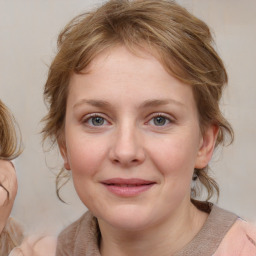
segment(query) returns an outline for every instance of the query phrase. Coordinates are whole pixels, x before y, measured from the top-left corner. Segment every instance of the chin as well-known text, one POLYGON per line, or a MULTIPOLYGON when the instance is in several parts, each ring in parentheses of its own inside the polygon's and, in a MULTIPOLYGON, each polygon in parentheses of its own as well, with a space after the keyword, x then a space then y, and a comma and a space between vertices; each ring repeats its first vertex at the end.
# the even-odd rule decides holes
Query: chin
POLYGON ((130 231, 136 231, 145 229, 154 223, 154 218, 152 214, 152 209, 151 211, 141 207, 133 205, 128 205, 124 206, 125 205, 114 208, 108 211, 108 214, 103 214, 98 217, 102 221, 115 228, 130 231))

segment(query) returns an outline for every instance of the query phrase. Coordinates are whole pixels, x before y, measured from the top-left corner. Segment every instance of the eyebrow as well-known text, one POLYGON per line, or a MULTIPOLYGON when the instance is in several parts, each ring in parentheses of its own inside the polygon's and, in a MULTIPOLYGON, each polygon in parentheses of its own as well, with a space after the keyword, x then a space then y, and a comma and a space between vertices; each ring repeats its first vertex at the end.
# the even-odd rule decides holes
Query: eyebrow
POLYGON ((169 104, 173 104, 181 106, 185 106, 182 102, 172 99, 150 99, 148 100, 147 100, 140 105, 140 109, 141 108, 156 107, 165 105, 169 104))
MULTIPOLYGON (((146 100, 146 101, 139 105, 139 109, 140 108, 157 107, 169 104, 173 104, 181 106, 185 106, 182 102, 172 99, 148 99, 150 100, 146 100)), ((74 104, 73 108, 76 108, 80 106, 81 105, 86 104, 91 105, 95 107, 102 108, 111 108, 111 104, 107 101, 102 100, 84 99, 81 100, 75 104, 74 104)))
POLYGON ((103 100, 97 100, 87 99, 83 99, 81 100, 75 104, 74 104, 73 108, 76 108, 80 106, 81 105, 86 104, 91 105, 95 107, 104 108, 110 108, 111 106, 112 105, 108 102, 103 100))

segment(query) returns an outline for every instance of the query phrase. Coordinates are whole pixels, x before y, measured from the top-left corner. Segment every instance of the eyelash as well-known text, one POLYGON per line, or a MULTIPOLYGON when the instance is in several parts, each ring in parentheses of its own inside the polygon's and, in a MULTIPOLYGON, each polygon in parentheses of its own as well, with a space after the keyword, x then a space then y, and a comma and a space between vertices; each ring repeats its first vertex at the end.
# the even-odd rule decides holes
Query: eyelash
POLYGON ((109 123, 107 120, 102 114, 98 113, 94 113, 86 115, 86 117, 82 119, 82 123, 83 123, 90 127, 100 127, 104 125, 97 125, 99 126, 95 125, 88 123, 94 119, 92 118, 98 118, 98 117, 103 119, 103 121, 109 123))
MULTIPOLYGON (((99 128, 106 125, 105 122, 109 123, 109 121, 100 113, 94 113, 86 115, 86 117, 82 119, 82 123, 83 123, 90 127, 97 127, 99 128), (95 125, 89 122, 93 120, 93 118, 102 118, 102 119, 104 123, 101 125, 95 125)), ((154 113, 149 116, 149 120, 145 123, 146 125, 150 124, 151 121, 154 121, 155 118, 160 117, 164 118, 164 122, 165 121, 163 125, 160 125, 152 124, 152 126, 159 127, 165 127, 170 124, 174 122, 174 120, 168 115, 161 113, 154 113), (167 125, 166 123, 167 121, 167 125)))
POLYGON ((170 117, 170 116, 163 113, 155 113, 151 115, 150 116, 149 122, 148 120, 146 123, 147 124, 151 123, 150 122, 150 121, 154 121, 155 118, 160 117, 164 118, 165 122, 167 121, 168 122, 167 124, 165 123, 162 125, 155 125, 155 124, 152 126, 159 127, 165 127, 170 124, 174 122, 175 121, 171 118, 170 117))

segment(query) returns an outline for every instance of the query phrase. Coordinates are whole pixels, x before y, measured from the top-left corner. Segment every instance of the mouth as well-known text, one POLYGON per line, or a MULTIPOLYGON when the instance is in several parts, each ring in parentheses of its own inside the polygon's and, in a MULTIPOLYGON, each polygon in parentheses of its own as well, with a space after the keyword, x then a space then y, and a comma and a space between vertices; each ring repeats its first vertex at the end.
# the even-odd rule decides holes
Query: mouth
POLYGON ((136 196, 148 190, 157 183, 154 181, 147 180, 141 179, 131 179, 113 178, 115 179, 111 179, 105 180, 101 182, 108 190, 109 191, 119 196, 128 197, 136 196))

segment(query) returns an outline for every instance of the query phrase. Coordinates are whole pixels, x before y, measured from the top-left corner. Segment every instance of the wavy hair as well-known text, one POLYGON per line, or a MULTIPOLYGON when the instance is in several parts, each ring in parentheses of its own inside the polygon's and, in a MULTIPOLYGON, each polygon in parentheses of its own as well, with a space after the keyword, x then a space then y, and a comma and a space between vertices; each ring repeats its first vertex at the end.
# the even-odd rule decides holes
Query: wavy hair
POLYGON ((16 122, 13 116, 9 110, 4 103, 0 100, 0 159, 9 160, 11 160, 15 158, 20 155, 22 150, 21 147, 21 140, 20 131, 16 122))
MULTIPOLYGON (((229 80, 224 65, 214 48, 214 42, 208 26, 174 1, 162 0, 110 0, 95 10, 77 16, 63 29, 58 38, 58 52, 50 67, 44 91, 44 99, 49 108, 49 112, 43 120, 45 125, 42 131, 44 140, 49 137, 53 144, 60 139, 63 132, 69 83, 72 73, 79 73, 86 68, 95 57, 105 50, 118 45, 123 45, 136 54, 142 47, 150 50, 157 57, 168 72, 180 80, 192 86, 195 100, 197 105, 202 133, 207 126, 213 124, 219 127, 216 145, 232 142, 234 134, 231 126, 222 114, 219 105, 223 89, 229 80)), ((219 193, 218 184, 208 175, 208 166, 202 169, 195 170, 198 179, 208 192, 208 200, 215 192, 219 193)), ((59 190, 62 185, 62 177, 67 175, 64 169, 58 174, 56 182, 58 196, 59 190)), ((194 190, 192 195, 196 195, 198 191, 194 190)))

